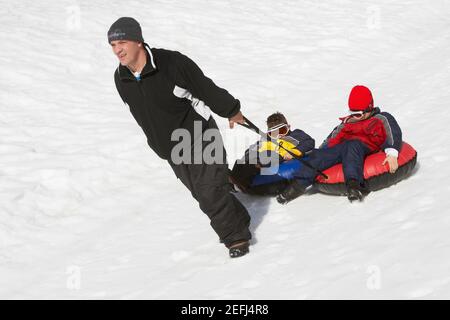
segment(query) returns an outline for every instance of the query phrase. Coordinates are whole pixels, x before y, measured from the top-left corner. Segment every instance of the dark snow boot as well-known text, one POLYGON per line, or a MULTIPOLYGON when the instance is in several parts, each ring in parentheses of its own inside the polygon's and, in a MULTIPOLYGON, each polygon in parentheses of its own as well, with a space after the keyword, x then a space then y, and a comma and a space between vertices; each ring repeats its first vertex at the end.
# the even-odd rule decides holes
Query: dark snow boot
POLYGON ((249 253, 249 246, 250 244, 248 240, 239 240, 241 241, 237 241, 230 245, 229 250, 229 254, 231 258, 235 258, 243 256, 248 253, 249 253))
POLYGON ((276 197, 277 201, 281 204, 286 204, 291 201, 305 193, 306 189, 303 185, 301 185, 296 179, 290 181, 287 187, 276 197))
POLYGON ((347 197, 350 202, 357 201, 362 201, 365 195, 369 194, 368 193, 365 187, 358 181, 354 179, 350 179, 346 184, 347 184, 347 197))

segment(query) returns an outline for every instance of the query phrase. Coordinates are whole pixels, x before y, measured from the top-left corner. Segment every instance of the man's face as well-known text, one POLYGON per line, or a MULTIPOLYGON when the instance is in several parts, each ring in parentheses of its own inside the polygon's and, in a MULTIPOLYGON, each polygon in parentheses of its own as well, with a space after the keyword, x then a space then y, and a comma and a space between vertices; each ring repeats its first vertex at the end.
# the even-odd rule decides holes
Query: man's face
POLYGON ((126 40, 115 40, 110 43, 114 53, 118 58, 122 66, 127 66, 131 63, 134 63, 138 57, 139 51, 142 47, 142 43, 136 41, 126 40))

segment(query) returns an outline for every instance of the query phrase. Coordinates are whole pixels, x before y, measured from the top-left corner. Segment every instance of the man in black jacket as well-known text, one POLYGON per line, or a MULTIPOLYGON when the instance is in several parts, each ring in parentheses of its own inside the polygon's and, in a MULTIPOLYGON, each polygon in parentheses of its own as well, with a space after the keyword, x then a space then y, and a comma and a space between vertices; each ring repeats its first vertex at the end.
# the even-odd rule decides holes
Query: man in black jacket
POLYGON ((163 159, 168 161, 176 175, 191 192, 193 197, 197 200, 201 209, 210 219, 212 227, 229 250, 230 257, 239 257, 249 252, 249 242, 251 235, 249 229, 250 217, 246 209, 230 192, 231 188, 228 182, 228 168, 222 140, 216 124, 211 115, 211 111, 229 119, 231 129, 235 123, 243 123, 244 119, 240 109, 240 102, 225 90, 215 85, 211 79, 207 78, 193 61, 180 52, 151 48, 144 41, 139 23, 134 18, 122 17, 113 23, 108 32, 108 41, 120 63, 114 74, 116 87, 124 103, 128 105, 133 116, 146 135, 149 146, 163 159), (213 142, 209 143, 204 138, 205 133, 211 130, 215 132, 213 142), (188 145, 180 143, 176 138, 185 137, 185 132, 189 137, 188 145), (205 150, 214 146, 210 159, 205 159, 205 150), (179 149, 180 144, 185 147, 179 149))

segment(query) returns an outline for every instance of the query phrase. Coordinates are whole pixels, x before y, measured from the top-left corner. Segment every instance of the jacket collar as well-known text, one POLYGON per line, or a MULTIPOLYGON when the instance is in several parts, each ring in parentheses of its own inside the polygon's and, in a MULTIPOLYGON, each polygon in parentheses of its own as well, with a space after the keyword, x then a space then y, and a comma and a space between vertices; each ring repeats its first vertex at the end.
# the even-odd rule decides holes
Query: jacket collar
MULTIPOLYGON (((155 63, 154 60, 153 54, 150 47, 147 43, 144 43, 144 44, 146 51, 147 61, 141 73, 142 78, 149 74, 153 73, 153 72, 157 71, 157 68, 155 63)), ((118 68, 117 68, 120 80, 124 80, 126 79, 131 80, 135 80, 135 78, 131 71, 130 71, 128 67, 119 64, 118 68)))

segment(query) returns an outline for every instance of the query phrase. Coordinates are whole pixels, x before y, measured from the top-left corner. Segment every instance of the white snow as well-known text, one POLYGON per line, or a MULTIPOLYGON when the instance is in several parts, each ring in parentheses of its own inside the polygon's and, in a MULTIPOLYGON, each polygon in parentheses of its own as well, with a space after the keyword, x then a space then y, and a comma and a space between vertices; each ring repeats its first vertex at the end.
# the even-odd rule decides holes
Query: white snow
MULTIPOLYGON (((395 1, 222 1, 216 0, 174 1, 0 1, 1 30, 0 41, 0 297, 10 299, 247 299, 394 298, 409 299, 450 298, 449 128, 450 74, 450 2, 446 0, 426 1, 403 0, 395 1), (119 16, 132 16, 141 22, 145 38, 152 46, 178 50, 193 58, 212 79, 242 101, 243 113, 263 128, 265 117, 276 110, 284 112, 294 127, 302 128, 320 143, 346 111, 347 94, 353 85, 364 84, 373 90, 376 104, 395 115, 404 131, 404 139, 418 150, 419 163, 413 175, 395 186, 370 194, 364 203, 350 204, 345 197, 308 194, 283 207, 273 199, 238 195, 252 215, 254 239, 249 256, 231 260, 188 191, 177 180, 169 167, 148 148, 145 137, 120 99, 113 83, 113 72, 118 63, 107 42, 106 31, 119 16)), ((231 164, 257 136, 243 128, 228 129, 226 120, 216 117, 225 138, 231 164)))

